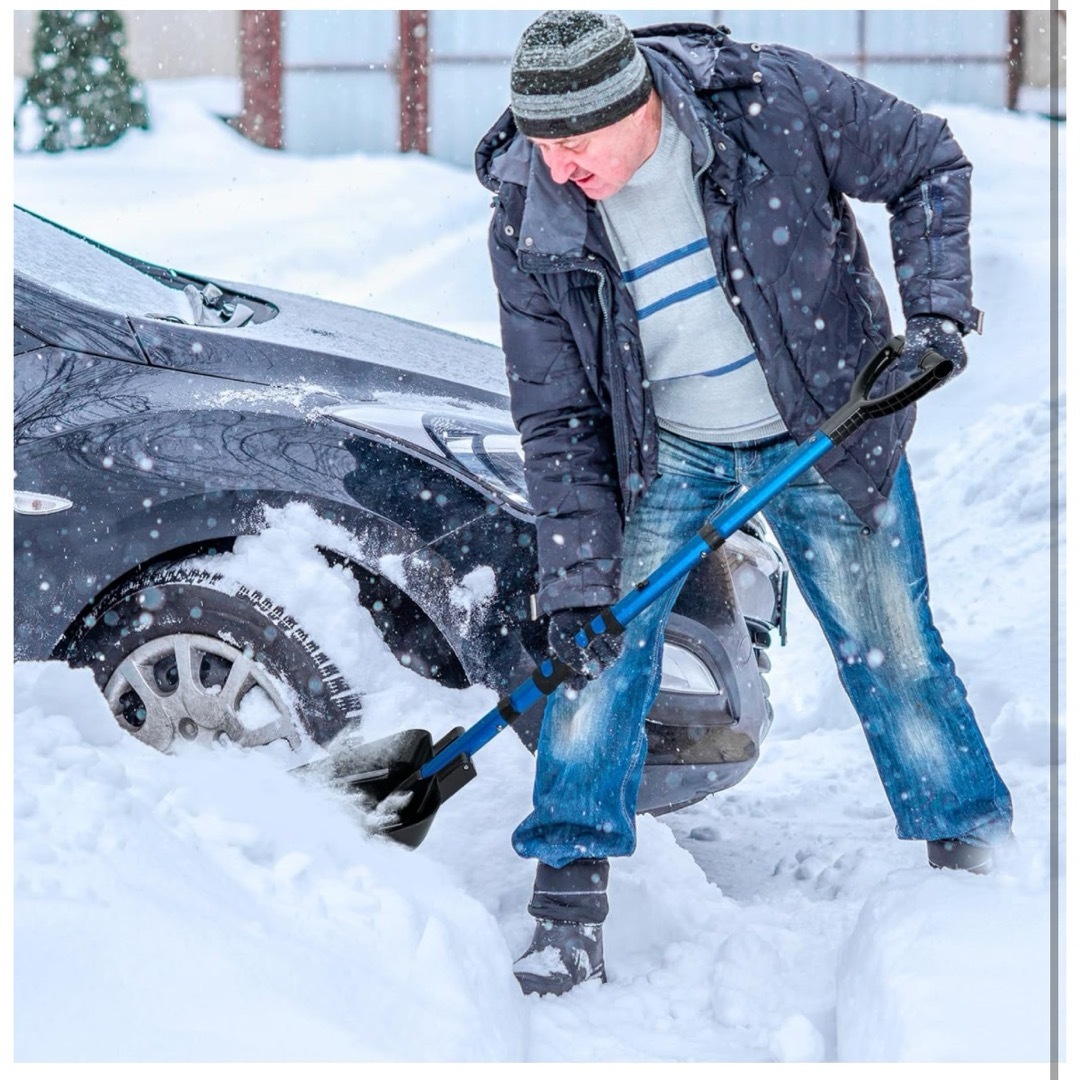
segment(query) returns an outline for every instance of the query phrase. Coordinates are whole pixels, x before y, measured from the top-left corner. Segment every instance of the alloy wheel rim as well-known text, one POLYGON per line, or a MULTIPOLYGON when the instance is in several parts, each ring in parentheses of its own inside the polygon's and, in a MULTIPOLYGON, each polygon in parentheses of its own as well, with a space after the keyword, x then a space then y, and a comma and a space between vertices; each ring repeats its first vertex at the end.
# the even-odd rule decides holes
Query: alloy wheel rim
POLYGON ((123 659, 105 686, 104 695, 120 726, 153 748, 165 752, 181 744, 262 746, 284 738, 295 751, 300 745, 298 729, 281 688, 250 651, 204 635, 173 634, 142 643, 123 659))

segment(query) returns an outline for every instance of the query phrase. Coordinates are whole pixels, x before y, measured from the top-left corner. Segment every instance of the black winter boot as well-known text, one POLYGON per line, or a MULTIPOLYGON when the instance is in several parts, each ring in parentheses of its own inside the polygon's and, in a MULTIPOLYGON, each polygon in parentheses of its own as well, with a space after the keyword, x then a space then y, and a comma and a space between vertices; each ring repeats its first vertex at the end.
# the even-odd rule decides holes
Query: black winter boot
POLYGON ((937 869, 962 869, 972 873, 982 875, 990 873, 993 868, 993 851, 990 847, 971 844, 957 839, 927 841, 928 860, 931 867, 937 869))
POLYGON ((603 957, 602 925, 571 922, 560 922, 538 919, 529 949, 514 964, 513 970, 524 994, 561 995, 581 983, 594 978, 606 981, 603 957))
POLYGON ((602 923, 608 912, 606 889, 608 870, 607 860, 580 860, 558 869, 538 863, 533 897, 528 910, 537 919, 533 939, 528 949, 514 964, 514 973, 525 994, 562 994, 584 981, 595 978, 606 981, 603 956, 602 923))

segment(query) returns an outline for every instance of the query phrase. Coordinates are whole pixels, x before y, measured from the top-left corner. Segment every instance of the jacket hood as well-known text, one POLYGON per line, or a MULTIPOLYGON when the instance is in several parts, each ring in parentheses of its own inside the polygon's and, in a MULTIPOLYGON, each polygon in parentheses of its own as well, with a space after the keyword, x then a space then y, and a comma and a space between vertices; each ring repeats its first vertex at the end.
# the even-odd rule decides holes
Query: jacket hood
POLYGON ((631 31, 638 44, 648 56, 665 58, 679 69, 690 83, 702 90, 729 89, 753 85, 758 47, 731 40, 726 28, 694 23, 686 24, 671 23, 647 26, 631 31))

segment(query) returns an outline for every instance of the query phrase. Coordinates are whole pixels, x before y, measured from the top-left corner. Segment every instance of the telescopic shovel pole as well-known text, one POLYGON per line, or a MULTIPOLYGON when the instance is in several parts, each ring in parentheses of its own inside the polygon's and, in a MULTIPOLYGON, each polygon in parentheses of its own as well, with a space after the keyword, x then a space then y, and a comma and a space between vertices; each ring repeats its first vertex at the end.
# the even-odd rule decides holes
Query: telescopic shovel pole
MULTIPOLYGON (((433 746, 427 731, 410 731, 360 747, 357 754, 338 764, 330 783, 366 797, 387 812, 375 815, 375 829, 412 848, 422 841, 439 806, 475 775, 472 755, 575 673, 559 659, 544 659, 532 674, 468 730, 456 729, 433 746)), ((687 576, 693 568, 764 507, 777 494, 870 419, 879 418, 901 410, 944 382, 952 374, 952 363, 931 350, 923 355, 917 375, 899 388, 875 398, 870 396, 876 383, 901 352, 903 338, 893 338, 857 376, 848 402, 780 465, 741 496, 628 593, 580 629, 575 640, 584 648, 601 633, 621 633, 638 614, 687 576)))

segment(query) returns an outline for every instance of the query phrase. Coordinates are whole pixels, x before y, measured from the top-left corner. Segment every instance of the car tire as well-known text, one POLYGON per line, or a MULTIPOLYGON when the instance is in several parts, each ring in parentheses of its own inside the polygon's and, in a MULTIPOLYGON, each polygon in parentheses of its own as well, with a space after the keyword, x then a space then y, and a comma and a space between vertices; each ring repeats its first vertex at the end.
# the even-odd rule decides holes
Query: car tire
POLYGON ((121 584, 100 601, 67 651, 66 659, 73 665, 90 667, 120 726, 156 749, 167 751, 181 743, 267 745, 283 740, 294 750, 301 749, 304 733, 321 746, 330 740, 348 723, 360 717, 361 698, 305 629, 265 595, 213 572, 182 562, 157 566, 121 584))

